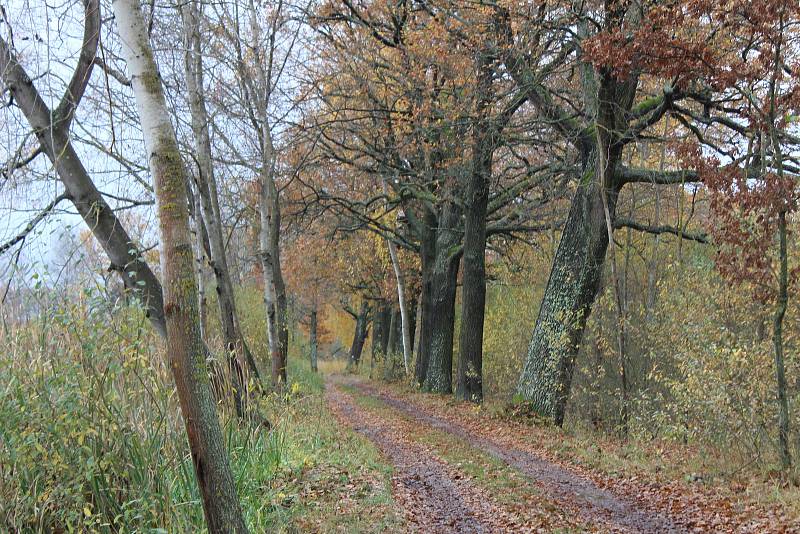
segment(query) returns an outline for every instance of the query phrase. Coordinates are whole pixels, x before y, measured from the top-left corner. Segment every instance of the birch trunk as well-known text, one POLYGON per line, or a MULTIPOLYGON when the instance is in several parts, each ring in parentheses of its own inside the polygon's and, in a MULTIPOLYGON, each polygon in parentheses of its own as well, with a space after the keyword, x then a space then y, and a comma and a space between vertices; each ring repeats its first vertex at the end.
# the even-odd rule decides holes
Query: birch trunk
POLYGON ((189 198, 189 204, 192 209, 191 213, 194 224, 195 249, 196 259, 195 259, 198 287, 198 300, 201 336, 205 342, 207 339, 208 325, 206 275, 207 253, 209 249, 207 233, 201 215, 201 210, 199 196, 193 193, 189 185, 187 191, 189 198))
MULTIPOLYGON (((398 301, 401 317, 401 326, 403 350, 403 359, 405 374, 408 375, 410 371, 410 363, 412 351, 412 343, 409 316, 408 304, 406 296, 405 281, 400 264, 397 246, 390 239, 386 239, 387 244, 396 281, 398 297, 398 301)), ((385 178, 382 183, 384 194, 388 194, 388 190, 385 178)))
POLYGON ((281 226, 279 192, 275 182, 277 156, 269 113, 272 94, 281 72, 273 72, 274 55, 277 45, 275 41, 275 30, 283 16, 283 3, 279 2, 267 23, 273 28, 265 42, 262 37, 263 12, 259 11, 254 0, 248 0, 242 3, 234 3, 234 16, 224 15, 225 29, 223 33, 236 56, 236 82, 241 93, 239 104, 245 108, 248 122, 253 129, 259 153, 259 161, 246 163, 258 167, 260 232, 258 257, 264 275, 264 299, 273 388, 280 390, 286 382, 286 361, 288 350, 288 327, 286 290, 282 275, 280 256, 280 230, 281 226), (244 9, 243 16, 249 18, 249 33, 242 33, 239 9, 244 9))
POLYGON ((286 382, 286 348, 288 344, 288 331, 286 327, 286 303, 285 290, 280 272, 280 264, 274 218, 274 212, 277 203, 274 198, 276 192, 273 179, 262 172, 259 199, 259 207, 261 227, 259 235, 260 247, 260 256, 264 279, 264 297, 267 319, 268 340, 271 357, 271 373, 273 386, 276 390, 280 390, 286 382))
POLYGON ((161 80, 148 38, 138 0, 114 0, 113 7, 122 45, 122 51, 128 66, 155 185, 161 238, 161 259, 165 284, 165 311, 167 330, 167 352, 176 385, 209 531, 213 533, 232 532, 247 532, 237 495, 217 415, 206 364, 206 352, 200 336, 197 303, 197 287, 193 269, 192 243, 188 220, 186 178, 173 127, 169 120, 161 80))
MULTIPOLYGON (((259 206, 260 222, 261 226, 259 234, 260 258, 263 273, 264 293, 264 301, 266 313, 269 350, 272 363, 278 356, 278 338, 276 317, 275 294, 272 272, 272 266, 269 253, 269 219, 266 195, 264 191, 264 187, 262 183, 259 195, 259 206)), ((277 386, 276 379, 273 372, 272 378, 273 382, 273 386, 277 386)))
POLYGON ((396 245, 389 240, 387 240, 394 273, 396 278, 401 324, 403 355, 403 362, 406 376, 410 371, 410 364, 412 349, 411 331, 408 304, 406 295, 405 280, 400 266, 398 253, 396 245))

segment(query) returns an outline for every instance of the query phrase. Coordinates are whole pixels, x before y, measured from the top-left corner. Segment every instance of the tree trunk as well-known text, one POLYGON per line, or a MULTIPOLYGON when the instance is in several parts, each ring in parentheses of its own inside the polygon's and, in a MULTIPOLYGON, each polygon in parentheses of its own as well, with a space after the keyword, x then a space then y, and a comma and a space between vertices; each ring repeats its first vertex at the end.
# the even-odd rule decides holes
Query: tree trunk
POLYGON ((370 350, 372 363, 378 358, 381 350, 380 345, 380 340, 384 328, 385 330, 382 311, 384 307, 381 303, 379 303, 373 310, 373 316, 372 320, 373 324, 373 334, 371 340, 371 345, 370 350))
POLYGON ((455 303, 459 262, 451 258, 437 267, 432 276, 431 312, 428 321, 430 332, 429 361, 423 387, 424 391, 439 393, 452 393, 452 383, 453 343, 454 337, 455 303))
MULTIPOLYGON (((187 191, 191 217, 194 223, 195 239, 197 254, 195 261, 197 272, 199 316, 201 337, 207 344, 208 334, 208 316, 206 270, 206 266, 210 257, 210 247, 208 235, 205 224, 202 219, 199 195, 192 191, 193 184, 187 180, 187 191)), ((224 374, 215 360, 209 360, 209 369, 213 391, 215 398, 218 402, 225 397, 229 389, 226 383, 224 374)), ((234 397, 234 407, 240 406, 234 397)), ((210 350, 206 349, 209 354, 210 350)))
POLYGON ((243 40, 236 27, 237 37, 233 44, 237 55, 237 74, 240 83, 248 88, 251 121, 257 129, 260 154, 260 165, 259 180, 260 184, 259 206, 261 227, 259 254, 263 270, 266 314, 270 349, 273 387, 279 391, 287 381, 286 370, 289 340, 286 287, 282 276, 280 249, 281 218, 278 188, 275 181, 277 158, 269 112, 271 95, 274 89, 274 81, 268 71, 271 67, 275 50, 275 37, 267 39, 270 44, 266 51, 262 49, 261 25, 255 3, 251 1, 248 5, 250 16, 250 31, 247 54, 251 56, 246 59, 241 45, 243 40), (262 59, 263 51, 268 55, 262 59))
POLYGON ((353 370, 357 369, 361 359, 362 350, 368 334, 368 323, 369 305, 366 299, 362 299, 360 310, 356 318, 356 322, 354 331, 354 335, 349 354, 349 362, 348 366, 353 370))
POLYGON ((389 354, 390 348, 390 343, 394 344, 393 350, 397 350, 397 346, 396 341, 397 341, 395 329, 398 324, 396 314, 395 315, 396 307, 387 305, 383 311, 385 315, 383 316, 384 324, 384 330, 382 333, 380 341, 380 353, 385 356, 389 354))
POLYGON ((600 430, 602 426, 602 410, 600 392, 601 383, 600 378, 603 373, 602 327, 602 321, 597 320, 597 331, 594 337, 591 349, 592 366, 594 371, 593 381, 591 384, 591 388, 589 400, 589 413, 590 421, 594 430, 600 430))
POLYGON ((489 191, 489 183, 491 178, 494 140, 490 125, 485 123, 485 110, 493 73, 487 59, 483 58, 478 63, 478 73, 479 99, 477 113, 479 119, 473 127, 472 167, 465 193, 464 249, 463 268, 462 303, 456 395, 460 399, 481 402, 483 397, 482 384, 482 357, 486 288, 485 250, 486 246, 486 222, 489 191))
POLYGON ((425 212, 425 229, 422 236, 423 240, 420 247, 423 275, 423 319, 420 357, 425 365, 424 379, 421 383, 424 391, 440 393, 452 393, 453 336, 454 332, 456 285, 461 253, 459 246, 461 237, 461 209, 456 202, 445 202, 437 216, 431 212, 425 212))
POLYGON ((208 130, 209 120, 205 105, 205 99, 198 10, 194 1, 181 8, 183 20, 186 50, 184 62, 191 117, 191 127, 194 139, 197 167, 196 182, 201 214, 207 231, 210 249, 210 266, 215 277, 220 319, 237 412, 240 416, 244 415, 242 398, 246 395, 244 389, 246 383, 241 361, 246 361, 257 380, 261 377, 254 360, 245 358, 244 341, 237 323, 235 299, 226 256, 216 182, 212 160, 211 144, 208 130))
MULTIPOLYGON (((409 341, 412 348, 411 356, 413 359, 413 355, 415 348, 418 327, 419 307, 416 297, 409 300, 407 304, 408 308, 408 321, 409 341)), ((409 360, 409 367, 411 364, 411 360, 409 360)), ((409 376, 407 372, 405 376, 409 376)))
POLYGON ((269 173, 262 170, 259 208, 261 220, 260 241, 260 255, 264 278, 265 305, 267 312, 268 335, 271 357, 272 377, 273 387, 279 391, 287 381, 286 369, 288 348, 287 302, 285 285, 282 277, 279 245, 280 217, 276 186, 270 169, 269 173))
POLYGON ((373 312, 374 316, 373 323, 373 333, 371 347, 372 359, 377 362, 387 355, 387 345, 390 333, 389 326, 389 322, 391 318, 391 309, 385 301, 379 301, 373 312))
POLYGON ((278 351, 278 333, 276 317, 276 301, 274 284, 272 280, 271 269, 271 262, 269 258, 268 245, 268 232, 263 229, 266 227, 266 210, 263 205, 262 200, 260 203, 261 229, 259 233, 260 247, 260 258, 263 276, 263 286, 269 354, 272 368, 271 375, 273 387, 278 387, 279 383, 279 376, 276 376, 275 362, 280 359, 278 351))
POLYGON ((207 259, 205 243, 206 231, 200 215, 201 208, 198 196, 194 195, 189 200, 190 206, 194 205, 193 214, 195 233, 196 266, 198 286, 198 300, 201 336, 206 341, 208 334, 208 320, 206 288, 206 271, 205 267, 207 259))
MULTIPOLYGON (((789 281, 787 235, 787 213, 785 205, 778 214, 779 262, 777 303, 773 323, 773 338, 775 359, 777 390, 777 398, 779 406, 778 423, 780 455, 782 468, 787 470, 791 465, 791 457, 789 447, 789 416, 783 347, 783 322, 788 306, 788 293, 789 281)), ((775 73, 770 84, 770 104, 769 111, 770 137, 775 159, 777 163, 778 179, 784 183, 786 179, 784 167, 783 151, 775 125, 777 121, 777 87, 778 73, 781 65, 780 54, 780 47, 777 47, 775 58, 775 73)))
POLYGON ((318 370, 318 335, 317 331, 318 327, 318 321, 316 305, 315 306, 310 313, 310 324, 309 328, 310 338, 310 353, 311 367, 312 371, 316 373, 318 370))
POLYGON ((389 321, 388 335, 386 339, 386 346, 385 353, 394 357, 402 353, 402 323, 401 314, 398 307, 392 307, 390 312, 389 321))
MULTIPOLYGON (((483 397, 482 386, 482 355, 486 286, 485 257, 486 233, 485 219, 488 196, 488 179, 484 186, 480 186, 481 192, 475 192, 477 197, 472 197, 472 204, 467 206, 465 226, 462 297, 462 304, 456 396, 461 399, 480 403, 483 397)), ((473 191, 467 193, 472 196, 473 191)))
POLYGON ((451 250, 450 241, 437 240, 437 257, 431 273, 431 281, 430 312, 428 322, 430 329, 430 341, 428 366, 423 387, 424 391, 439 393, 452 393, 452 376, 453 348, 455 313, 455 302, 457 286, 457 278, 460 256, 454 256, 451 250))
MULTIPOLYGON (((416 300, 414 319, 414 337, 413 341, 415 349, 414 350, 415 358, 418 359, 421 348, 422 328, 423 308, 422 310, 423 302, 423 295, 421 290, 416 300)), ((416 375, 416 362, 415 364, 415 377, 416 375)))
POLYGON ((259 198, 259 208, 261 228, 259 233, 260 249, 260 257, 264 280, 264 300, 266 312, 268 341, 271 361, 271 375, 273 388, 278 392, 286 382, 285 367, 281 347, 282 343, 278 318, 278 302, 277 291, 275 282, 276 278, 273 268, 271 226, 271 200, 269 195, 267 182, 271 178, 262 176, 259 198))
POLYGON ((431 321, 432 313, 432 274, 436 251, 434 227, 436 223, 434 214, 425 212, 425 228, 420 240, 421 288, 419 304, 420 310, 418 321, 417 352, 415 364, 414 381, 417 386, 421 387, 425 381, 428 369, 430 349, 431 321))
POLYGON ((114 0, 113 7, 121 39, 123 55, 127 61, 155 185, 161 236, 161 259, 165 284, 165 310, 167 329, 167 352, 177 388, 209 531, 213 533, 232 532, 247 532, 224 445, 206 367, 206 354, 200 337, 197 304, 197 288, 193 270, 194 264, 186 203, 186 178, 173 127, 169 120, 160 77, 148 39, 138 0, 114 0))
POLYGON ((401 333, 403 353, 403 360, 405 375, 409 375, 412 349, 412 338, 408 304, 406 294, 405 282, 400 263, 396 245, 391 240, 387 240, 387 245, 389 250, 396 281, 398 296, 398 301, 401 319, 401 333))
POLYGON ((614 221, 617 200, 622 182, 616 182, 616 169, 624 146, 617 137, 627 124, 623 111, 630 109, 638 82, 636 77, 620 82, 608 69, 602 68, 599 73, 596 97, 596 115, 592 128, 596 135, 595 139, 586 140, 581 149, 582 165, 581 179, 573 199, 555 256, 524 366, 517 388, 517 395, 530 402, 534 409, 560 426, 563 422, 576 358, 588 316, 597 294, 614 221))
MULTIPOLYGON (((276 295, 276 320, 277 324, 279 345, 278 346, 278 359, 273 366, 273 376, 278 379, 278 384, 286 384, 288 379, 287 374, 287 370, 289 339, 288 311, 286 290, 282 275, 280 263, 280 256, 278 242, 278 231, 273 228, 273 241, 271 258, 274 258, 274 264, 273 273, 276 295)), ((274 206, 277 208, 277 198, 274 206)))
POLYGON ((788 264, 786 211, 780 211, 778 220, 780 269, 779 274, 779 290, 777 304, 773 322, 773 334, 777 387, 777 398, 779 406, 779 441, 781 464, 784 469, 788 469, 791 464, 791 457, 789 449, 789 417, 783 348, 783 323, 788 305, 788 264))
POLYGON ((387 331, 388 335, 386 339, 384 375, 384 379, 391 379, 395 377, 397 365, 398 355, 402 353, 402 346, 399 340, 403 338, 401 313, 397 307, 392 307, 390 312, 387 331))
MULTIPOLYGON (((592 178, 589 183, 581 184, 575 193, 556 253, 524 365, 517 388, 517 395, 532 403, 533 408, 542 415, 551 418, 559 425, 563 424, 564 412, 570 389, 573 370, 583 331, 601 280, 608 242, 608 235, 600 185, 592 178)), ((613 218, 618 191, 614 188, 608 196, 609 215, 613 218)), ((593 176, 594 158, 590 158, 590 162, 586 167, 589 176, 593 176)))

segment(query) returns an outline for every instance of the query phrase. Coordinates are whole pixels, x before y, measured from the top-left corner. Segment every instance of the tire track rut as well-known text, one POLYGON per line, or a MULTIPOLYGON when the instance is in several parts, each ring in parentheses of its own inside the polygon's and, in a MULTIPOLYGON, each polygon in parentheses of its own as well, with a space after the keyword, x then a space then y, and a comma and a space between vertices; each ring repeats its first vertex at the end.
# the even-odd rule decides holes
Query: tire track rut
POLYGON ((377 399, 397 410, 436 429, 457 436, 479 450, 483 450, 519 470, 548 492, 553 499, 578 513, 580 517, 586 521, 604 524, 602 531, 651 534, 684 533, 689 531, 675 523, 669 517, 640 509, 633 503, 629 502, 598 486, 593 482, 543 458, 529 452, 503 446, 489 439, 475 435, 460 425, 421 411, 418 407, 384 393, 362 382, 354 382, 352 386, 364 394, 377 399))

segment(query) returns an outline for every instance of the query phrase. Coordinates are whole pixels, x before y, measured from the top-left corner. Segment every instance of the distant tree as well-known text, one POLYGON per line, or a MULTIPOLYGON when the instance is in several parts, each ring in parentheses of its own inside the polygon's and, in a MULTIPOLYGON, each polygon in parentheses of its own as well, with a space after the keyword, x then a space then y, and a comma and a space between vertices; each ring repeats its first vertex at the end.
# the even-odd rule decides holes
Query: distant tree
POLYGON ((290 75, 295 61, 295 50, 301 26, 299 17, 294 16, 292 4, 282 1, 267 3, 246 0, 232 4, 213 4, 209 6, 209 31, 215 35, 212 53, 219 70, 216 75, 216 89, 210 97, 221 120, 214 121, 214 133, 220 144, 220 160, 251 173, 256 181, 258 224, 257 256, 265 281, 263 287, 273 386, 279 390, 285 385, 289 335, 287 295, 281 258, 282 230, 282 208, 283 170, 281 166, 281 132, 285 125, 288 109, 292 107, 290 75))
POLYGON ((307 324, 309 331, 310 352, 309 356, 313 371, 317 371, 317 365, 320 335, 319 317, 327 305, 335 301, 336 293, 336 282, 334 278, 338 272, 330 269, 330 255, 327 249, 331 244, 321 231, 325 223, 317 221, 306 226, 301 233, 287 243, 284 256, 285 260, 287 290, 291 294, 300 313, 307 317, 307 324))
POLYGON ((532 126, 526 139, 516 138, 527 115, 519 113, 528 98, 501 71, 501 65, 492 47, 495 30, 491 9, 477 4, 456 6, 449 2, 428 2, 424 8, 412 9, 405 3, 386 5, 375 2, 331 2, 324 3, 312 19, 319 34, 320 55, 328 61, 314 65, 315 89, 320 95, 320 106, 309 119, 309 129, 317 133, 321 161, 335 161, 351 170, 350 174, 326 181, 320 193, 321 200, 362 226, 419 255, 421 280, 419 346, 414 367, 414 381, 427 391, 452 392, 457 283, 463 255, 469 247, 470 260, 464 271, 471 287, 464 294, 464 344, 458 358, 457 390, 462 397, 479 399, 485 284, 483 259, 487 237, 533 231, 543 196, 558 197, 561 193, 538 196, 539 186, 560 182, 560 172, 541 161, 551 145, 538 138, 532 126), (405 222, 394 225, 385 213, 405 222))

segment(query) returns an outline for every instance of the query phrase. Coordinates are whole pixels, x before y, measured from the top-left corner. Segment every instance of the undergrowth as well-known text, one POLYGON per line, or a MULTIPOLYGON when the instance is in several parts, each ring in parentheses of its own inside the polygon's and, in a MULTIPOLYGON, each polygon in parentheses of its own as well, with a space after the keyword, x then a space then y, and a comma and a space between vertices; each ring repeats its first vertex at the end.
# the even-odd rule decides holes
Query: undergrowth
MULTIPOLYGON (((0 531, 23 532, 203 532, 204 520, 180 414, 159 339, 154 336, 142 312, 125 306, 110 310, 86 292, 72 302, 62 302, 27 323, 4 327, 0 339, 0 531)), ((290 532, 344 530, 379 531, 396 521, 390 506, 389 470, 369 443, 349 432, 343 433, 324 405, 322 377, 311 372, 295 347, 289 358, 290 389, 285 397, 270 396, 258 400, 260 408, 272 423, 272 430, 242 424, 222 410, 221 420, 243 509, 252 531, 290 532)))

